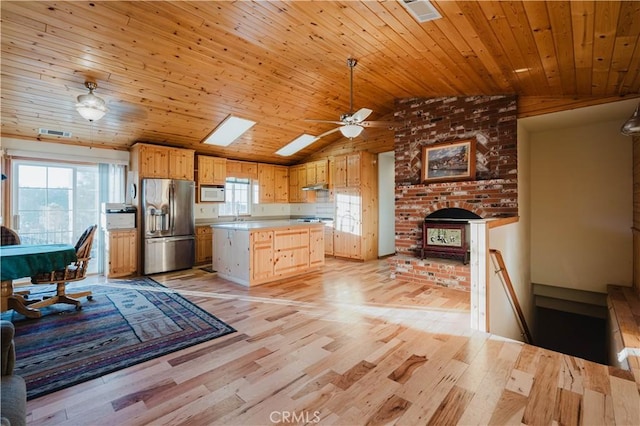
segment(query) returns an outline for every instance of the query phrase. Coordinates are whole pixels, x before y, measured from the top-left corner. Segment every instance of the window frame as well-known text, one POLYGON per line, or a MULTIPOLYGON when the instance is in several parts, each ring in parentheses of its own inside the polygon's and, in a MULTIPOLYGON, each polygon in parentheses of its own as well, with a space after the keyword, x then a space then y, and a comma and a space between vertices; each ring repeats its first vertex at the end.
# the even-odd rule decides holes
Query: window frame
POLYGON ((253 183, 250 178, 226 177, 225 182, 225 202, 220 204, 218 211, 218 217, 250 217, 252 213, 253 197, 254 199, 253 183), (234 212, 235 206, 237 204, 244 204, 244 201, 240 202, 235 201, 237 186, 235 185, 246 185, 246 190, 247 198, 246 203, 248 211, 240 213, 234 212), (232 200, 228 200, 231 196, 232 200))

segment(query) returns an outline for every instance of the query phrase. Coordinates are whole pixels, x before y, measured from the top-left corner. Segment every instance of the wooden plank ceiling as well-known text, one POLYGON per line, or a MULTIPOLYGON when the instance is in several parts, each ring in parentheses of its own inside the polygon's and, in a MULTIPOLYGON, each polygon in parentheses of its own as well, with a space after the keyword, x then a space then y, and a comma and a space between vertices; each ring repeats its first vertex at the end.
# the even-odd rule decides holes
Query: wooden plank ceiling
MULTIPOLYGON (((336 127, 332 124, 307 122, 306 118, 336 120, 350 109, 348 57, 359 60, 354 72, 354 109, 372 108, 371 120, 393 120, 395 98, 503 94, 518 94, 521 116, 570 107, 573 102, 583 104, 603 102, 640 92, 640 2, 632 1, 481 1, 453 1, 433 2, 443 19, 419 24, 398 1, 323 1, 134 2, 2 1, 1 56, 2 136, 34 141, 40 128, 72 132, 71 139, 43 136, 39 140, 126 149, 138 140, 194 149, 199 153, 281 164, 294 164, 340 139, 339 131, 320 140, 292 157, 278 157, 274 152, 302 133, 317 135, 336 127), (255 120, 258 124, 228 148, 209 147, 200 142, 229 114, 255 120), (89 79, 98 83, 97 95, 108 101, 108 115, 93 124, 81 118, 74 109, 77 95, 87 93, 83 83, 89 79)), ((360 140, 384 140, 393 145, 393 130, 367 128, 360 140)))

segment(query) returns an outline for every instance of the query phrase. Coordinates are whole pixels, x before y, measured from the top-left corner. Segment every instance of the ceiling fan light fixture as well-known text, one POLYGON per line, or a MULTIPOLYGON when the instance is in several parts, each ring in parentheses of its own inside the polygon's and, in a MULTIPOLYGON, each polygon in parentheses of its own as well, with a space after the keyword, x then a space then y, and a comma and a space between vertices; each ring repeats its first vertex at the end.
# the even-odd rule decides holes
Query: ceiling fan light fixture
POLYGON ((101 119, 105 115, 108 110, 105 101, 92 92, 98 87, 96 83, 87 81, 84 86, 89 89, 89 93, 84 95, 79 95, 77 98, 77 102, 75 106, 78 113, 87 120, 92 121, 96 121, 101 119))
POLYGON ((632 116, 625 122, 621 128, 621 134, 628 136, 636 135, 640 135, 640 103, 636 108, 632 116))
POLYGON ((363 127, 359 125, 355 124, 348 124, 340 127, 340 131, 344 137, 351 139, 360 135, 363 130, 363 127))

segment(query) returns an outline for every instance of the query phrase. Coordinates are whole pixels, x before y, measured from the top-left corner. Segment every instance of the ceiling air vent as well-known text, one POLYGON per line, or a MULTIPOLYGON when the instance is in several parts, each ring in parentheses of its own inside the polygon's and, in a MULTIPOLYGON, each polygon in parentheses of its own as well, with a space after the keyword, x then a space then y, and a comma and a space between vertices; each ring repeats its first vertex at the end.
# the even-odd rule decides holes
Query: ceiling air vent
POLYGON ((415 18, 418 22, 422 23, 438 19, 442 17, 435 7, 427 0, 399 0, 404 6, 415 18))
POLYGON ((42 135, 57 136, 57 137, 70 138, 73 134, 70 132, 55 130, 40 128, 39 129, 38 134, 42 135))

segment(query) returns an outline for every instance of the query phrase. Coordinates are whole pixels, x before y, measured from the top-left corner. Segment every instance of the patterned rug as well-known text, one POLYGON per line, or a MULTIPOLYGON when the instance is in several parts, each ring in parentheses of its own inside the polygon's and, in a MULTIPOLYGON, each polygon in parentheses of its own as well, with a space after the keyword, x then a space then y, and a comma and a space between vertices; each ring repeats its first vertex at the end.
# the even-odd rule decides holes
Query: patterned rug
MULTIPOLYGON (((92 302, 82 298, 82 309, 78 311, 71 305, 55 305, 42 309, 43 316, 38 319, 28 319, 12 311, 4 312, 1 318, 13 321, 16 331, 16 365, 14 373, 22 376, 27 384, 27 397, 31 399, 197 344, 208 341, 236 331, 231 327, 174 292, 149 278, 145 277, 139 279, 114 281, 101 285, 70 287, 71 292, 88 288, 94 293, 92 302)), ((31 288, 33 297, 38 297, 33 291, 42 291, 42 286, 31 288)))

